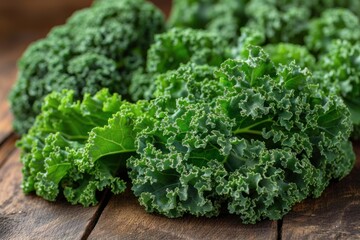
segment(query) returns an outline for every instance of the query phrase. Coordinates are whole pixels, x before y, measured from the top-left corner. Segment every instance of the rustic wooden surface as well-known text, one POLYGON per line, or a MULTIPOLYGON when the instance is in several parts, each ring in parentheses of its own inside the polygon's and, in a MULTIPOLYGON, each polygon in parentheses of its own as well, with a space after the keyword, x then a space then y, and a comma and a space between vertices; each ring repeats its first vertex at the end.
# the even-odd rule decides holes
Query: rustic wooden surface
MULTIPOLYGON (((237 216, 225 215, 213 219, 188 217, 177 219, 168 219, 164 217, 152 214, 147 214, 129 191, 125 195, 114 196, 104 193, 101 202, 98 206, 90 208, 84 208, 80 206, 72 206, 62 201, 51 203, 33 195, 25 196, 20 189, 21 175, 21 164, 19 160, 19 153, 14 146, 17 136, 12 132, 11 125, 12 120, 7 99, 7 95, 16 78, 16 61, 29 43, 45 35, 49 24, 47 23, 40 29, 31 33, 11 35, 0 47, 0 239, 138 239, 287 239, 360 239, 360 143, 354 143, 358 158, 357 164, 352 173, 341 181, 332 183, 322 196, 317 199, 309 199, 295 206, 293 210, 280 221, 265 221, 255 225, 243 225, 237 216)), ((65 11, 88 4, 87 0, 76 3, 69 0, 64 1, 70 4, 65 11)), ((153 0, 164 9, 168 9, 168 0, 153 0)), ((1 29, 3 8, 6 4, 3 0, 0 4, 0 27, 1 29)), ((8 6, 20 2, 25 0, 8 1, 8 6)), ((59 22, 64 21, 64 16, 57 18, 59 22)), ((39 4, 40 0, 33 1, 39 4)))
POLYGON ((324 192, 320 198, 316 199, 309 199, 297 205, 292 212, 284 217, 282 227, 282 235, 283 239, 343 239, 360 239, 360 142, 353 143, 357 158, 357 162, 351 174, 338 182, 332 183, 330 187, 324 192))
POLYGON ((16 59, 20 53, 15 51, 12 51, 1 54, 0 61, 0 143, 6 139, 12 131, 11 127, 12 117, 9 111, 9 105, 7 101, 7 94, 12 86, 13 82, 16 77, 16 69, 15 67, 16 59))
POLYGON ((71 206, 63 201, 55 202, 48 202, 33 195, 25 196, 19 187, 21 179, 21 165, 19 161, 19 155, 18 151, 14 151, 9 157, 5 164, 0 168, 0 239, 81 239, 83 235, 88 235, 88 231, 91 231, 88 226, 92 226, 97 216, 97 210, 101 208, 101 202, 97 207, 85 208, 78 206, 71 206))
POLYGON ((145 213, 143 207, 141 207, 131 192, 129 191, 122 195, 113 196, 103 212, 97 224, 88 239, 137 239, 151 240, 162 239, 180 240, 181 239, 261 239, 268 240, 277 239, 277 221, 265 221, 255 225, 243 225, 238 217, 230 215, 222 215, 216 218, 198 218, 189 216, 177 219, 169 219, 165 217, 153 214, 149 214, 145 213))

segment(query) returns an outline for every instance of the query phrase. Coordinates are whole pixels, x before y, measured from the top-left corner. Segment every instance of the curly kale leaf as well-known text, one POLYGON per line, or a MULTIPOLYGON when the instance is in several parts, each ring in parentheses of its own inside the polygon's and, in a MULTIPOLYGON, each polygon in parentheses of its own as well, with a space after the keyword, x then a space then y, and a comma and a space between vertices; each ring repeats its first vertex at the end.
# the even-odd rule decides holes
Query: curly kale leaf
POLYGON ((348 9, 350 14, 360 16, 360 5, 358 1, 344 0, 258 0, 202 0, 198 1, 188 0, 178 0, 173 2, 172 10, 169 21, 171 27, 188 27, 198 29, 205 29, 219 33, 232 44, 236 42, 237 37, 243 31, 239 29, 245 26, 254 29, 260 29, 264 32, 265 38, 267 43, 273 43, 286 42, 298 44, 304 44, 305 37, 310 29, 315 27, 309 26, 309 22, 315 18, 318 18, 325 10, 336 8, 344 8, 348 9))
POLYGON ((170 217, 178 217, 188 213, 198 216, 211 216, 219 214, 220 200, 215 191, 216 183, 215 179, 225 173, 223 166, 216 160, 221 157, 221 153, 206 142, 210 141, 225 145, 222 141, 226 137, 219 131, 223 126, 222 119, 211 112, 206 103, 190 103, 186 100, 178 100, 177 111, 171 115, 159 108, 159 103, 154 101, 152 105, 154 114, 152 118, 147 117, 139 121, 137 128, 142 130, 137 139, 139 158, 130 158, 127 165, 131 170, 129 175, 132 179, 134 194, 138 196, 140 203, 146 207, 147 211, 160 213, 170 217), (151 126, 143 129, 144 125, 151 126))
POLYGON ((310 53, 309 52, 306 47, 299 45, 287 43, 281 43, 277 44, 271 44, 264 46, 264 49, 266 53, 268 53, 272 61, 276 64, 281 64, 285 65, 290 63, 293 61, 302 68, 307 68, 311 70, 316 67, 315 66, 316 61, 314 56, 310 53))
MULTIPOLYGON (((297 154, 305 154, 315 167, 327 173, 326 177, 340 178, 347 174, 352 166, 354 159, 348 157, 347 148, 343 146, 350 143, 347 140, 351 130, 351 123, 348 110, 340 98, 332 94, 326 94, 314 85, 309 72, 293 64, 282 66, 275 69, 265 53, 257 48, 252 48, 249 52, 249 58, 241 63, 231 60, 222 65, 222 69, 217 74, 226 85, 232 83, 235 87, 231 88, 224 97, 220 97, 219 101, 228 114, 240 124, 246 124, 235 132, 243 134, 243 129, 247 131, 250 125, 250 130, 254 131, 253 137, 261 136, 268 140, 268 145, 275 147, 280 144, 281 148, 290 148, 297 154), (268 121, 263 125, 256 124, 254 129, 252 121, 257 119, 262 123, 270 118, 276 120, 272 128, 267 129, 268 121), (239 78, 234 78, 234 75, 244 76, 239 78)), ((318 196, 329 181, 324 177, 323 181, 318 181, 319 186, 313 189, 313 195, 318 196)))
POLYGON ((177 69, 183 64, 192 64, 201 65, 218 66, 230 56, 230 49, 224 40, 219 36, 213 33, 199 30, 174 28, 162 34, 160 34, 155 37, 155 41, 151 46, 148 52, 146 67, 146 71, 139 70, 134 74, 130 88, 130 92, 134 101, 142 98, 151 99, 156 88, 157 79, 159 75, 177 69))
POLYGON ((151 46, 148 53, 147 67, 147 71, 151 73, 163 73, 169 70, 177 69, 181 63, 186 63, 191 62, 200 65, 206 64, 212 66, 219 66, 227 57, 227 45, 222 38, 213 33, 199 30, 174 28, 165 33, 156 36, 155 41, 151 46))
POLYGON ((308 22, 311 17, 311 10, 307 1, 289 1, 283 0, 279 1, 269 0, 251 0, 246 6, 246 14, 249 18, 248 27, 263 29, 268 42, 272 43, 285 42, 289 42, 299 44, 303 44, 303 38, 307 32, 308 22))
POLYGON ((283 43, 269 44, 265 45, 265 37, 264 33, 261 29, 248 27, 242 28, 242 32, 238 40, 237 46, 232 49, 232 56, 236 59, 241 59, 247 57, 247 50, 250 45, 263 46, 266 53, 268 53, 272 61, 276 64, 288 64, 293 61, 301 67, 304 68, 306 67, 312 70, 315 66, 316 59, 308 50, 307 48, 301 45, 294 44, 290 43, 283 43))
POLYGON ((73 204, 79 203, 85 206, 97 204, 96 193, 109 187, 113 193, 119 193, 124 191, 126 186, 125 182, 117 176, 125 167, 125 162, 135 151, 133 125, 132 120, 135 114, 140 114, 143 104, 140 102, 135 105, 122 101, 118 95, 110 95, 107 90, 103 90, 92 96, 86 94, 82 102, 74 101, 74 95, 72 91, 55 92, 46 97, 41 113, 28 133, 17 143, 22 152, 21 159, 23 165, 23 180, 22 187, 25 193, 29 193, 35 191, 37 195, 52 201, 60 195, 64 195, 69 202, 73 204))
POLYGON ((346 8, 359 17, 360 15, 360 3, 359 1, 347 0, 317 0, 313 1, 309 0, 310 5, 311 3, 311 7, 314 16, 319 16, 325 9, 334 8, 346 8))
POLYGON ((346 9, 328 9, 323 12, 319 18, 316 18, 310 22, 309 31, 308 35, 305 40, 306 42, 306 46, 312 51, 316 53, 321 53, 327 51, 329 46, 333 40, 340 39, 349 41, 353 43, 357 41, 360 37, 360 27, 359 18, 350 11, 346 9))
POLYGON ((143 0, 122 0, 120 1, 108 0, 95 1, 92 8, 79 11, 69 18, 66 24, 68 28, 68 35, 74 42, 75 51, 81 53, 87 53, 89 52, 101 54, 115 61, 119 67, 120 72, 124 75, 128 75, 132 71, 143 66, 149 46, 152 42, 155 34, 162 32, 164 29, 164 18, 161 12, 151 4, 143 0))
POLYGON ((168 72, 164 74, 160 74, 155 81, 156 86, 156 90, 153 95, 156 97, 162 97, 167 96, 168 100, 175 102, 179 98, 186 98, 192 101, 196 102, 200 101, 205 102, 210 102, 220 94, 221 94, 221 87, 218 81, 214 80, 214 71, 218 68, 205 65, 187 64, 189 65, 183 65, 176 70, 168 72))
POLYGON ((175 0, 173 3, 169 23, 170 27, 177 27, 201 29, 205 29, 219 34, 230 42, 234 41, 239 33, 240 27, 245 25, 247 20, 244 10, 246 5, 250 0, 202 0, 198 1, 188 0, 175 0))
POLYGON ((324 88, 330 91, 332 91, 341 96, 351 112, 351 118, 354 125, 354 131, 351 137, 358 138, 360 135, 358 130, 360 126, 360 102, 357 100, 360 95, 360 61, 359 57, 360 53, 360 44, 358 43, 353 44, 344 40, 335 40, 329 45, 328 50, 325 54, 321 55, 318 66, 317 71, 315 75, 324 88))
POLYGON ((238 59, 239 58, 246 58, 247 54, 247 48, 251 45, 260 46, 264 44, 266 39, 265 33, 263 29, 260 27, 255 27, 247 26, 241 28, 241 33, 238 39, 237 43, 232 49, 232 58, 238 59))
POLYGON ((142 205, 150 212, 157 212, 170 217, 177 217, 187 214, 211 216, 219 214, 219 205, 227 203, 229 211, 239 215, 245 223, 254 223, 264 218, 279 219, 290 210, 293 205, 309 196, 318 197, 333 178, 341 178, 349 173, 354 163, 354 156, 348 139, 351 129, 351 123, 348 110, 339 97, 333 94, 327 95, 313 84, 309 72, 293 64, 276 67, 266 54, 260 48, 252 47, 248 50, 248 58, 243 60, 227 60, 215 74, 223 90, 213 102, 195 102, 183 97, 176 101, 176 111, 166 111, 167 97, 151 102, 149 114, 138 121, 135 127, 140 130, 137 139, 137 151, 139 155, 129 159, 128 164, 133 185, 132 189, 142 205))
POLYGON ((141 0, 122 0, 118 1, 108 0, 96 1, 92 7, 76 12, 65 25, 53 29, 46 38, 31 45, 25 52, 19 62, 19 74, 18 79, 10 94, 11 109, 15 117, 13 127, 21 134, 25 134, 34 122, 36 116, 40 113, 42 102, 45 96, 53 91, 59 91, 65 89, 73 89, 76 99, 81 99, 85 93, 93 94, 105 87, 112 92, 119 93, 128 99, 130 81, 133 72, 139 68, 144 66, 148 48, 153 41, 155 34, 163 31, 165 26, 163 14, 151 4, 141 0))

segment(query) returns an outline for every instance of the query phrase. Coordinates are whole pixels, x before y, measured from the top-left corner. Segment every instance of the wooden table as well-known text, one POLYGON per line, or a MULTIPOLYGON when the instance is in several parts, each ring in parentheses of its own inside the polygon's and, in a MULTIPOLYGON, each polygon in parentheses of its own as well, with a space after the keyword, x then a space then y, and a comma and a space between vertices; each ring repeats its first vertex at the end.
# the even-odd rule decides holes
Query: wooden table
POLYGON ((264 221, 255 225, 243 225, 238 216, 222 215, 217 218, 201 218, 187 217, 179 219, 169 219, 157 215, 147 214, 137 202, 131 192, 117 196, 112 196, 108 193, 103 193, 100 204, 94 207, 86 208, 79 206, 72 206, 63 202, 48 202, 34 195, 25 196, 20 189, 21 175, 21 164, 19 160, 19 153, 14 144, 17 139, 11 128, 12 119, 6 98, 9 91, 16 78, 16 61, 29 43, 45 33, 39 33, 24 37, 0 49, 0 239, 129 239, 263 239, 360 239, 360 143, 353 143, 358 157, 357 163, 351 174, 341 181, 332 183, 319 199, 309 199, 297 205, 283 220, 275 221, 264 221))

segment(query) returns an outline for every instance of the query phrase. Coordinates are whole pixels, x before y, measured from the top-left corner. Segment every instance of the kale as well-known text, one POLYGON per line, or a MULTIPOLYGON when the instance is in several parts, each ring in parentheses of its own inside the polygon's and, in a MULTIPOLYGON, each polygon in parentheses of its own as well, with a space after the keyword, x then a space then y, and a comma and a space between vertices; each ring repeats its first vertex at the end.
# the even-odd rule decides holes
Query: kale
POLYGON ((328 47, 333 40, 340 39, 350 41, 354 43, 360 38, 360 23, 358 17, 350 11, 346 9, 337 9, 329 9, 323 12, 319 18, 313 19, 310 23, 309 29, 309 33, 305 40, 306 40, 306 45, 308 49, 316 53, 321 53, 327 51, 328 47))
POLYGON ((19 78, 10 95, 12 110, 15 116, 14 127, 19 133, 25 133, 17 144, 20 149, 23 166, 23 178, 22 187, 25 193, 33 192, 51 202, 63 195, 69 203, 87 206, 97 204, 97 192, 108 189, 114 194, 121 194, 129 185, 145 210, 174 218, 187 214, 198 216, 216 216, 226 209, 229 213, 238 215, 244 223, 255 223, 263 219, 279 220, 297 203, 309 197, 319 197, 333 179, 341 179, 349 173, 354 165, 355 157, 349 137, 360 138, 360 87, 359 3, 348 0, 279 0, 175 0, 166 32, 164 18, 158 9, 143 0, 97 0, 91 8, 77 12, 62 26, 54 28, 46 38, 31 45, 19 62, 19 78))
POLYGON ((146 69, 140 69, 134 74, 130 88, 130 93, 134 102, 140 99, 150 99, 154 97, 153 95, 156 88, 157 78, 163 78, 159 75, 165 74, 169 71, 178 69, 181 65, 188 64, 214 66, 218 66, 225 60, 231 56, 230 52, 231 49, 223 38, 211 32, 200 30, 174 28, 162 34, 156 35, 154 43, 149 47, 146 64, 146 69))
POLYGON ((354 129, 352 137, 356 139, 360 138, 360 113, 359 108, 360 104, 359 100, 360 94, 360 44, 357 42, 353 44, 351 42, 344 40, 335 40, 328 46, 328 52, 324 53, 320 58, 317 70, 314 74, 318 81, 322 84, 323 88, 333 92, 341 96, 351 112, 351 119, 354 125, 354 129))
POLYGON ((221 204, 227 204, 229 212, 240 215, 244 223, 254 223, 264 218, 279 219, 290 210, 293 205, 310 196, 319 197, 332 178, 341 178, 349 173, 354 163, 354 157, 351 144, 348 140, 351 129, 351 123, 348 109, 337 95, 328 95, 312 84, 309 72, 293 64, 285 65, 277 68, 265 53, 260 48, 251 48, 247 60, 226 60, 215 73, 223 91, 215 101, 191 101, 186 98, 179 98, 173 110, 169 111, 166 99, 153 101, 150 105, 152 116, 144 116, 135 127, 140 130, 137 138, 138 156, 134 156, 128 160, 133 191, 147 211, 160 213, 170 217, 177 217, 187 214, 199 216, 218 216, 221 204))
POLYGON ((352 127, 349 111, 339 96, 332 92, 325 92, 320 88, 307 69, 303 69, 293 62, 282 65, 275 64, 260 47, 249 46, 244 53, 247 57, 243 59, 225 61, 218 67, 192 64, 184 65, 178 69, 167 72, 157 79, 156 99, 129 103, 104 90, 93 96, 87 94, 82 102, 74 101, 72 92, 53 93, 47 97, 41 113, 28 134, 24 136, 18 145, 22 150, 22 155, 24 178, 23 187, 26 192, 35 192, 46 199, 53 200, 62 192, 70 203, 80 203, 86 206, 97 203, 96 192, 107 187, 117 194, 125 190, 124 177, 119 172, 128 172, 134 193, 147 211, 160 213, 169 217, 179 217, 185 214, 200 216, 214 216, 220 213, 221 206, 226 205, 229 212, 240 216, 244 223, 254 223, 262 219, 279 219, 291 209, 294 204, 310 196, 318 198, 332 179, 340 179, 349 173, 353 166, 355 158, 351 144, 348 140, 352 127))
POLYGON ((245 7, 249 0, 201 0, 197 1, 189 0, 174 0, 171 13, 170 18, 168 23, 170 27, 176 27, 200 29, 205 29, 209 31, 212 31, 220 35, 229 42, 235 41, 239 33, 240 27, 245 25, 247 21, 245 13, 245 7))
POLYGON ((10 94, 11 109, 15 118, 13 123, 15 130, 22 135, 33 125, 36 116, 40 113, 42 102, 45 96, 53 91, 59 91, 65 89, 72 89, 76 98, 80 99, 86 93, 94 94, 104 87, 115 93, 119 93, 126 98, 130 98, 128 90, 133 72, 144 65, 148 49, 154 38, 155 34, 164 31, 165 24, 163 15, 157 8, 143 0, 99 0, 94 3, 92 7, 77 12, 62 26, 53 29, 46 38, 32 44, 25 52, 19 62, 19 74, 18 79, 10 94))

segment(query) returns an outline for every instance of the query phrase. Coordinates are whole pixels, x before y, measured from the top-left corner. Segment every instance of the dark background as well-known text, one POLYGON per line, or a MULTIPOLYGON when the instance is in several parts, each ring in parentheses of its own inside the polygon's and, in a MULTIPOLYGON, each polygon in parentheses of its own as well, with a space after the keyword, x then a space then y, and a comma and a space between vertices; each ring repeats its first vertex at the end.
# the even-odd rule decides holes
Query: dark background
MULTIPOLYGON (((8 48, 21 42, 30 42, 45 36, 48 31, 54 26, 63 24, 70 15, 75 11, 82 8, 90 6, 93 1, 91 0, 0 0, 0 54, 8 48)), ((150 0, 155 4, 161 8, 167 15, 171 5, 171 0, 150 0)))

